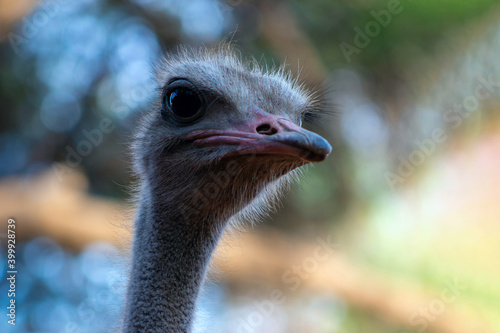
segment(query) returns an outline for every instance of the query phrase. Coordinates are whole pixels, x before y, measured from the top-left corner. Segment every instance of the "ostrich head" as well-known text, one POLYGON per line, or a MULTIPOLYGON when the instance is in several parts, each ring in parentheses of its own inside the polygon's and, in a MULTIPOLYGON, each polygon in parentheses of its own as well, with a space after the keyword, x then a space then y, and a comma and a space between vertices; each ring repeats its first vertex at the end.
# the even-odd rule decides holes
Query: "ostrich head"
POLYGON ((300 127, 305 117, 316 110, 314 98, 293 80, 281 69, 271 72, 264 72, 254 64, 250 70, 240 62, 228 48, 216 52, 205 50, 200 51, 184 50, 165 59, 158 69, 157 77, 161 87, 153 109, 144 120, 134 145, 135 168, 144 183, 164 194, 156 201, 170 211, 175 211, 185 219, 191 219, 199 214, 219 221, 227 219, 244 209, 251 201, 262 203, 284 183, 293 170, 307 163, 323 161, 332 149, 327 141, 320 136, 300 127))
POLYGON ((212 51, 183 51, 164 60, 158 71, 160 87, 156 101, 145 117, 133 143, 134 168, 140 179, 139 208, 134 231, 133 259, 124 320, 124 332, 190 332, 195 303, 208 264, 225 225, 237 214, 259 211, 263 203, 274 201, 272 196, 298 167, 311 162, 323 161, 332 149, 323 138, 300 127, 305 116, 315 109, 313 98, 285 74, 283 70, 264 72, 256 66, 252 69, 245 67, 228 49, 212 51))

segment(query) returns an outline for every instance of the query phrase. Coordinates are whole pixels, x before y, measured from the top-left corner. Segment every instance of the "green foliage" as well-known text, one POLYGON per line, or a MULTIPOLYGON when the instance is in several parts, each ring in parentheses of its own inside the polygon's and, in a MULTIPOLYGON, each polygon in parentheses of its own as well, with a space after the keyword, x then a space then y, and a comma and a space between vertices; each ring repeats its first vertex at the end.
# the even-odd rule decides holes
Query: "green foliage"
MULTIPOLYGON (((467 22, 486 13, 499 2, 495 0, 461 1, 446 0, 434 1, 430 0, 418 1, 403 0, 399 3, 402 9, 400 13, 392 15, 390 23, 381 29, 377 36, 370 39, 369 45, 362 49, 360 53, 352 57, 352 64, 361 67, 379 68, 383 64, 394 60, 399 49, 403 47, 407 48, 410 43, 427 52, 431 52, 436 43, 446 31, 457 28, 467 22)), ((363 30, 367 23, 374 20, 372 11, 378 12, 387 8, 391 1, 367 1, 333 1, 323 0, 312 3, 304 0, 291 0, 302 27, 318 49, 325 63, 332 68, 339 64, 347 64, 339 46, 343 42, 353 45, 356 34, 353 28, 358 27, 363 30)))

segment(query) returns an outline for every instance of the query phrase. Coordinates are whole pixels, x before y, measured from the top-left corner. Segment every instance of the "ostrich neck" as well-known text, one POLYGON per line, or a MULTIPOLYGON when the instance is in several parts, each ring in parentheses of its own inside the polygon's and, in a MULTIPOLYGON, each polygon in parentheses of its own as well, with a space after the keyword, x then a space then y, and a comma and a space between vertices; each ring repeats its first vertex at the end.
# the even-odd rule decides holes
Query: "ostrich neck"
POLYGON ((154 192, 142 199, 135 227, 132 257, 132 265, 126 304, 124 323, 124 332, 190 332, 197 297, 206 272, 207 267, 223 228, 220 222, 197 213, 191 214, 189 209, 185 209, 186 198, 173 199, 172 193, 163 193, 156 196, 154 192))

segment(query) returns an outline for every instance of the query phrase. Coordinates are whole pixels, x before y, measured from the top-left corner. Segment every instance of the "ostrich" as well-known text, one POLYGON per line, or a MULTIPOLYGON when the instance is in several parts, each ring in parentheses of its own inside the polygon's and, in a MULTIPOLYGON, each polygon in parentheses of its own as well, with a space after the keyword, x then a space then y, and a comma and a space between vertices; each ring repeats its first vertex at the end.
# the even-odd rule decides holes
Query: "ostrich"
POLYGON ((138 177, 138 212, 135 220, 131 267, 123 323, 123 332, 191 332, 195 305, 211 256, 224 229, 231 221, 261 213, 265 207, 276 200, 276 196, 300 166, 324 160, 331 150, 329 143, 320 136, 301 127, 303 119, 317 109, 314 97, 306 91, 281 68, 269 71, 262 70, 253 62, 252 66, 242 64, 228 45, 214 50, 182 50, 166 57, 157 69, 157 78, 161 88, 150 112, 146 114, 133 141, 132 148, 135 172, 138 177))

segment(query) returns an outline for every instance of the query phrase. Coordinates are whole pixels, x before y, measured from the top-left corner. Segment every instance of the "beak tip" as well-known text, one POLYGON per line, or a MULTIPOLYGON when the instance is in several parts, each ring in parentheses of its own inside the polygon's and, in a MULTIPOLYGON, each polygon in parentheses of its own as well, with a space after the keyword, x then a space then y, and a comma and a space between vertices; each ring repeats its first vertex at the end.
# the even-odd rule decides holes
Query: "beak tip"
POLYGON ((314 149, 311 149, 311 152, 316 156, 315 161, 319 162, 324 160, 328 157, 332 150, 332 147, 323 137, 317 136, 317 141, 316 139, 313 145, 314 149))

